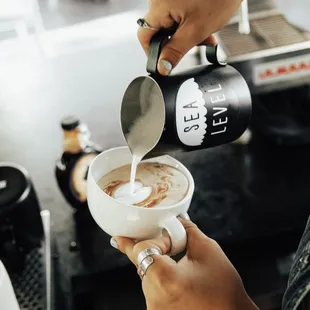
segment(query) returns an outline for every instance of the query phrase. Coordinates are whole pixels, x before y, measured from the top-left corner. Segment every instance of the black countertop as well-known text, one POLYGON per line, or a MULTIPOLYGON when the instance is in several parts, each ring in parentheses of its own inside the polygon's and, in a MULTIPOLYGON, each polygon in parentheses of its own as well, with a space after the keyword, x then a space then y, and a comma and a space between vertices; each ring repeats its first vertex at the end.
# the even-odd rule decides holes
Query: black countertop
MULTIPOLYGON (((93 139, 101 144, 104 149, 124 144, 118 123, 120 102, 125 88, 133 78, 144 73, 145 57, 133 34, 119 43, 96 45, 93 49, 74 51, 50 59, 28 57, 22 55, 0 59, 0 142, 0 160, 16 162, 24 166, 32 177, 43 209, 50 209, 59 251, 60 283, 70 308, 72 304, 70 297, 72 292, 78 296, 104 281, 108 287, 116 278, 118 283, 125 283, 122 272, 102 273, 115 268, 125 268, 133 282, 138 281, 128 266, 128 259, 109 246, 109 237, 96 226, 86 211, 74 214, 61 195, 56 185, 53 172, 55 160, 61 153, 61 133, 59 121, 62 116, 73 113, 87 122, 93 133, 93 139), (72 240, 78 241, 81 251, 70 251, 69 245, 72 240)), ((221 244, 240 272, 250 293, 259 301, 263 309, 269 309, 278 304, 285 285, 290 256, 296 247, 309 213, 310 191, 310 167, 309 162, 310 148, 277 148, 256 137, 249 146, 227 145, 209 150, 173 155, 186 165, 194 176, 196 188, 190 212, 192 218, 204 232, 214 238, 221 244)), ((117 295, 126 297, 126 292, 119 290, 117 295)), ((101 298, 112 299, 110 295, 102 294, 101 298)), ((135 296, 141 300, 139 291, 135 290, 135 296)), ((118 309, 114 306, 106 309, 118 309)), ((114 303, 119 301, 115 296, 114 303)))

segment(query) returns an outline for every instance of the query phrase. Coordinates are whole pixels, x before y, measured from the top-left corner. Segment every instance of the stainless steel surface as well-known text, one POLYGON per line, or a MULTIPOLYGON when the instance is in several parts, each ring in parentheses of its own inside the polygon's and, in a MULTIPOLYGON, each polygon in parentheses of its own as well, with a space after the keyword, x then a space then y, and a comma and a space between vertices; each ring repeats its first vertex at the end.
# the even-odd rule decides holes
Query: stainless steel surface
POLYGON ((12 282, 21 310, 52 310, 52 280, 51 276, 52 272, 51 259, 51 249, 50 226, 50 213, 47 209, 41 212, 41 217, 43 222, 44 232, 44 239, 40 248, 36 248, 30 251, 26 256, 25 267, 21 274, 15 273, 10 275, 12 282))
POLYGON ((20 306, 21 310, 45 310, 45 303, 46 301, 44 282, 45 275, 43 253, 42 248, 36 248, 29 253, 26 257, 26 261, 24 271, 20 274, 16 274, 10 275, 16 296, 20 306))
POLYGON ((46 295, 46 310, 51 310, 52 304, 52 292, 51 265, 51 245, 50 224, 50 213, 48 210, 45 210, 41 211, 41 216, 43 225, 45 240, 44 248, 45 260, 45 275, 46 295))
POLYGON ((154 79, 146 76, 144 77, 139 77, 131 82, 126 91, 122 101, 121 112, 121 125, 124 136, 132 153, 141 159, 155 147, 162 135, 164 129, 165 119, 165 101, 161 89, 154 79))
MULTIPOLYGON (((265 16, 271 14, 277 13, 278 11, 275 5, 272 0, 248 0, 248 9, 249 17, 250 19, 258 15, 259 16, 265 16)), ((240 18, 239 11, 233 16, 234 17, 230 20, 229 24, 234 23, 238 23, 240 18)))
POLYGON ((235 63, 254 60, 258 59, 271 57, 274 56, 279 56, 280 59, 282 54, 285 54, 292 53, 300 51, 305 51, 306 56, 310 52, 306 51, 310 48, 310 41, 307 40, 296 44, 282 46, 270 49, 261 50, 254 52, 246 54, 242 54, 232 57, 229 58, 229 63, 235 63))
POLYGON ((235 24, 229 25, 219 32, 217 36, 230 62, 235 56, 242 55, 268 49, 300 43, 304 42, 310 38, 308 33, 299 30, 288 23, 282 15, 275 15, 262 18, 254 19, 250 21, 251 31, 250 35, 240 35, 238 31, 238 25, 235 24))
POLYGON ((250 32, 249 15, 248 4, 248 0, 243 0, 240 8, 240 12, 239 29, 239 33, 242 34, 249 34, 250 32))
POLYGON ((252 13, 253 13, 275 9, 275 5, 272 0, 248 0, 249 12, 252 13))
MULTIPOLYGON (((234 23, 228 25, 216 34, 228 63, 235 67, 245 78, 251 90, 252 94, 277 90, 303 85, 310 83, 310 33, 299 29, 288 22, 282 15, 272 10, 266 15, 262 12, 256 11, 255 15, 250 16, 251 33, 248 35, 243 35, 239 33, 238 24, 234 23)), ((201 61, 205 63, 204 49, 201 47, 201 61)))

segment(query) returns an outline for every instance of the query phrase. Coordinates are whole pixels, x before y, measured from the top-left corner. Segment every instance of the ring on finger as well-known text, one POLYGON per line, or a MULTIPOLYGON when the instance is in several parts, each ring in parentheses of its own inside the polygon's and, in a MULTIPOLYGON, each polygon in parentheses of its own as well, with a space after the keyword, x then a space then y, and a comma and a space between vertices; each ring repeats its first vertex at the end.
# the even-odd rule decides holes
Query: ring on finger
POLYGON ((154 264, 154 258, 151 256, 147 256, 141 263, 139 266, 141 278, 142 280, 143 278, 146 274, 149 267, 153 264, 154 264))
POLYGON ((138 25, 143 28, 146 29, 155 31, 159 31, 161 29, 155 28, 153 27, 148 24, 144 18, 139 18, 137 21, 138 25))
POLYGON ((148 248, 144 250, 143 250, 139 253, 137 258, 138 264, 138 266, 139 264, 140 266, 143 261, 143 260, 150 256, 155 255, 162 255, 161 251, 157 250, 159 249, 153 248, 148 248))

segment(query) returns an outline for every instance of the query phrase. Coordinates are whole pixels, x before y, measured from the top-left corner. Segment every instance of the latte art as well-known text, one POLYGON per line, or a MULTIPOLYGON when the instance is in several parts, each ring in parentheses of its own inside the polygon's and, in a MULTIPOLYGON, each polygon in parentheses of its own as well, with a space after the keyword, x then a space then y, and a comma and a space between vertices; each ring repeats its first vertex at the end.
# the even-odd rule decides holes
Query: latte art
POLYGON ((115 181, 117 182, 112 182, 104 191, 110 196, 114 198, 119 201, 127 203, 131 205, 135 205, 140 203, 140 202, 144 201, 150 197, 153 191, 153 187, 146 187, 140 182, 135 182, 134 186, 134 190, 132 194, 131 195, 130 189, 131 191, 131 185, 129 182, 115 181))
POLYGON ((148 208, 174 205, 185 198, 189 185, 186 176, 179 170, 171 166, 163 164, 147 162, 143 162, 138 165, 136 175, 133 194, 131 191, 130 180, 130 175, 131 165, 126 165, 113 170, 101 178, 98 184, 105 193, 119 201, 135 206, 148 208))

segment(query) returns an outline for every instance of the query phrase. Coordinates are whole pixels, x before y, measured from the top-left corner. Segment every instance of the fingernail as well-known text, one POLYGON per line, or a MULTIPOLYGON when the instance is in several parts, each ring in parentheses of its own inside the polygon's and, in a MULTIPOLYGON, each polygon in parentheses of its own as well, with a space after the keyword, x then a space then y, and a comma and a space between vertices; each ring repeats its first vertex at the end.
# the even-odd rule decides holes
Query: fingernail
POLYGON ((187 213, 183 213, 179 215, 180 218, 186 220, 190 220, 190 218, 188 214, 187 213))
POLYGON ((112 237, 110 240, 110 242, 111 246, 115 248, 116 249, 118 249, 118 247, 116 239, 112 237))
POLYGON ((172 68, 172 64, 168 61, 163 59, 163 60, 160 61, 160 62, 162 66, 168 74, 171 72, 172 68))

